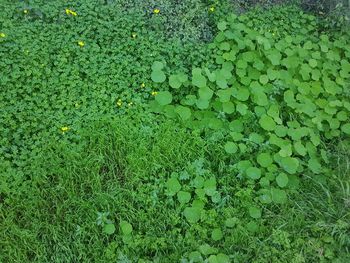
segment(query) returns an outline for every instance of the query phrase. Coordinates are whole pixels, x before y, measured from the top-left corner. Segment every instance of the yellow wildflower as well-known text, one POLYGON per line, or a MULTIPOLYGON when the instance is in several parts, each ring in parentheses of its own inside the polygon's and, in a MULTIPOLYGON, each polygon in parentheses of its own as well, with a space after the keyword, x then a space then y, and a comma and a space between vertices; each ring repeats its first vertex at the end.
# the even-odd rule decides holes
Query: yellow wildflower
POLYGON ((140 87, 143 88, 145 88, 145 83, 142 83, 140 87))
POLYGON ((210 12, 214 12, 215 11, 215 7, 211 6, 209 9, 210 12))
POLYGON ((81 47, 82 47, 86 44, 82 41, 78 41, 78 45, 81 47))
POLYGON ((153 91, 151 93, 152 96, 156 96, 158 93, 159 92, 153 91))
POLYGON ((3 38, 6 36, 5 33, 0 33, 0 37, 3 38))
POLYGON ((66 14, 68 15, 77 16, 77 13, 74 11, 69 9, 65 9, 66 14))
POLYGON ((132 33, 132 38, 136 38, 137 36, 137 34, 136 33, 132 33))
POLYGON ((118 107, 121 107, 122 105, 122 101, 123 100, 119 99, 116 104, 117 104, 118 107))
POLYGON ((23 14, 27 14, 28 12, 28 10, 26 8, 23 12, 25 13, 23 14))
POLYGON ((128 105, 128 106, 132 106, 133 104, 133 102, 129 102, 128 105))
POLYGON ((70 128, 66 126, 62 127, 61 128, 62 133, 64 133, 70 130, 70 128))
POLYGON ((154 9, 153 12, 155 14, 159 14, 160 12, 160 10, 158 9, 154 9))

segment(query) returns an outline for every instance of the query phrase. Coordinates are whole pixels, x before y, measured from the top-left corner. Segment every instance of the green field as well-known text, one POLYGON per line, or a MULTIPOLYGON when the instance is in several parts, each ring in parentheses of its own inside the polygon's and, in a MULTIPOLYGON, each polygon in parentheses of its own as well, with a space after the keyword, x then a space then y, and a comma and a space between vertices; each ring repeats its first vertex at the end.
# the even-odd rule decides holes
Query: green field
POLYGON ((44 1, 0 1, 0 263, 25 262, 183 262, 205 262, 212 263, 241 262, 268 263, 350 262, 350 31, 342 16, 322 15, 304 11, 297 5, 280 5, 249 8, 240 1, 221 0, 155 1, 126 0, 44 1))

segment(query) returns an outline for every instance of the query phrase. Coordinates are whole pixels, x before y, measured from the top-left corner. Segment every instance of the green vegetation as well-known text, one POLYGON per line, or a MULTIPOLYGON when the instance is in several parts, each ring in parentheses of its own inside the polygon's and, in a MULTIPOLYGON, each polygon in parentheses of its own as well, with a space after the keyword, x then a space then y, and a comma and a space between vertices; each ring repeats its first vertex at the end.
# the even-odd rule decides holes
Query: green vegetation
POLYGON ((170 1, 97 1, 69 2, 40 0, 20 2, 1 1, 0 21, 0 262, 296 262, 350 262, 350 188, 349 173, 350 151, 350 33, 341 27, 326 26, 327 20, 303 12, 296 6, 278 6, 268 10, 255 9, 238 16, 231 1, 208 1, 192 0, 179 3, 170 1))

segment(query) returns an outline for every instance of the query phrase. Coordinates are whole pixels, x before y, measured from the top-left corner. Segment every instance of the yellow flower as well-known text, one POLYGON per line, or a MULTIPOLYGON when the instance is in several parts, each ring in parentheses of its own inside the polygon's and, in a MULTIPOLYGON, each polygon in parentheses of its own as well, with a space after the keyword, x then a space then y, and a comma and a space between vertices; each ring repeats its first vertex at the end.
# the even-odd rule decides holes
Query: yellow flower
POLYGON ((82 41, 78 41, 78 45, 81 47, 82 47, 86 44, 82 41))
POLYGON ((28 10, 26 8, 23 12, 25 13, 23 14, 27 14, 28 12, 28 10))
POLYGON ((123 100, 119 99, 116 104, 117 104, 118 107, 121 107, 122 105, 122 101, 123 100))
POLYGON ((158 93, 159 92, 153 91, 151 93, 152 96, 156 96, 158 93))
POLYGON ((215 7, 211 6, 209 9, 210 12, 214 12, 215 11, 215 7))
POLYGON ((155 14, 159 14, 160 12, 160 10, 158 9, 154 9, 153 12, 155 14))
POLYGON ((128 106, 132 106, 133 104, 133 102, 129 102, 128 105, 128 106))
POLYGON ((77 13, 72 10, 68 9, 65 9, 66 14, 68 15, 77 16, 77 13))
POLYGON ((4 33, 0 33, 0 37, 3 38, 7 35, 4 33))
POLYGON ((137 34, 136 33, 132 33, 132 38, 136 38, 137 36, 137 34))
POLYGON ((70 128, 66 126, 62 127, 61 128, 62 133, 64 133, 70 130, 70 128))
POLYGON ((140 87, 143 88, 145 88, 145 83, 142 83, 140 87))

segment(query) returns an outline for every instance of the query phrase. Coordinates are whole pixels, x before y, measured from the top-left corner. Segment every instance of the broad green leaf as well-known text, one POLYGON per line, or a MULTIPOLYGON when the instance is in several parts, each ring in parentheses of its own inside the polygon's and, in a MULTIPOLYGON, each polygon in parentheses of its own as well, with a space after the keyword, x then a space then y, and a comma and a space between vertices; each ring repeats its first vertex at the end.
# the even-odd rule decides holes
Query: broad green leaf
POLYGON ((179 79, 177 75, 171 75, 169 78, 169 84, 172 88, 177 89, 179 89, 181 87, 182 83, 179 79))
POLYGON ((268 153, 260 153, 257 157, 257 161, 262 167, 266 168, 270 166, 271 164, 272 166, 273 160, 270 154, 268 153))
POLYGON ((176 107, 175 112, 179 115, 182 120, 186 120, 190 119, 191 115, 191 111, 190 108, 183 106, 180 105, 176 107))
POLYGON ((193 223, 195 223, 199 221, 201 216, 202 209, 198 207, 186 207, 184 211, 184 215, 188 221, 188 222, 193 223))
POLYGON ((164 67, 163 63, 158 61, 155 61, 152 65, 152 71, 161 71, 164 67))
POLYGON ((203 190, 204 188, 205 194, 207 194, 209 196, 213 196, 215 194, 216 188, 216 181, 215 177, 212 177, 206 180, 205 181, 203 185, 203 190))
POLYGON ((273 202, 274 202, 278 204, 283 204, 287 202, 287 196, 285 191, 280 189, 274 188, 272 188, 271 191, 271 195, 273 202))
POLYGON ((237 145, 233 142, 226 142, 225 146, 224 147, 225 151, 230 154, 232 154, 236 153, 238 149, 237 145))
POLYGON ((120 227, 123 235, 130 235, 132 233, 133 229, 132 225, 126 221, 122 220, 120 223, 120 227))
POLYGON ((166 184, 167 190, 168 188, 169 195, 173 196, 174 195, 179 191, 180 191, 181 187, 181 185, 178 180, 174 177, 169 178, 166 184))
POLYGON ((346 134, 350 135, 350 123, 348 123, 341 126, 342 133, 343 132, 346 134))
POLYGON ((197 87, 202 88, 202 87, 206 87, 207 80, 206 79, 202 74, 202 70, 199 68, 194 68, 192 71, 192 84, 197 87))
POLYGON ((114 224, 110 223, 109 224, 105 224, 103 227, 103 232, 109 235, 113 234, 115 232, 115 228, 114 224))
POLYGON ((209 106, 209 102, 211 101, 203 99, 199 98, 201 99, 196 100, 196 105, 199 109, 203 110, 201 109, 207 109, 209 106))
POLYGON ((205 100, 209 100, 211 99, 213 95, 213 91, 209 88, 207 87, 203 87, 198 90, 199 96, 201 99, 205 100))
POLYGON ((233 114, 231 113, 235 112, 235 105, 230 101, 226 102, 224 102, 222 103, 223 109, 224 112, 228 114, 233 114))
POLYGON ((220 228, 217 228, 213 230, 211 236, 214 241, 217 241, 222 239, 223 238, 223 234, 220 228))
POLYGON ((166 77, 163 71, 159 70, 154 70, 156 71, 152 71, 151 76, 152 81, 156 82, 157 83, 161 83, 165 81, 166 79, 166 77))
POLYGON ((281 157, 280 162, 281 167, 287 172, 290 174, 295 174, 297 171, 299 166, 299 162, 298 159, 291 157, 281 157))
POLYGON ((249 167, 248 169, 247 167, 246 173, 249 178, 255 180, 259 179, 261 176, 261 170, 259 168, 255 167, 249 167))
POLYGON ((256 219, 261 218, 261 209, 257 207, 253 206, 252 206, 250 207, 249 208, 249 214, 252 218, 256 219))
POLYGON ((188 192, 183 191, 179 191, 177 194, 177 198, 180 203, 185 204, 183 203, 187 203, 189 202, 191 198, 191 194, 188 192))
POLYGON ((275 129, 276 125, 275 121, 269 116, 265 114, 263 115, 262 115, 259 121, 260 126, 264 129, 268 131, 273 131, 275 129))
POLYGON ((162 91, 160 92, 155 96, 155 100, 161 105, 163 106, 166 105, 170 104, 172 101, 172 96, 170 92, 166 91, 162 91))
POLYGON ((268 83, 269 80, 267 75, 261 75, 259 79, 260 83, 264 85, 268 83))
POLYGON ((288 176, 284 173, 280 173, 276 178, 277 185, 282 188, 286 187, 288 184, 288 180, 289 182, 288 176))

